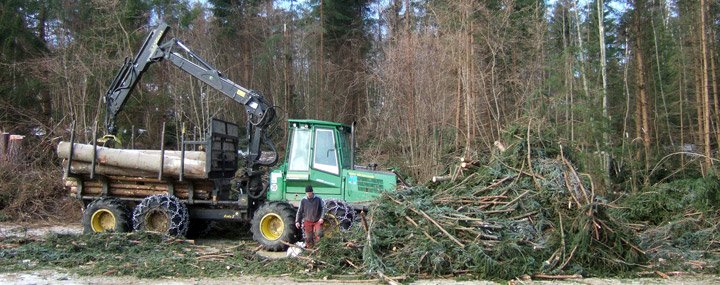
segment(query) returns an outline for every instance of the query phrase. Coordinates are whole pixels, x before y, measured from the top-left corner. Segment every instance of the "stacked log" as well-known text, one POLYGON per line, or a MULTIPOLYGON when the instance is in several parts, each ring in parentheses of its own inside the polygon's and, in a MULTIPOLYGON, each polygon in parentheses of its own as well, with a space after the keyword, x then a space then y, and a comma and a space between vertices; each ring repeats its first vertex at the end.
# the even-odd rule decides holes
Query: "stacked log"
MULTIPOLYGON (((108 194, 111 196, 135 198, 142 198, 153 195, 168 193, 169 186, 166 181, 154 179, 114 176, 108 176, 108 194)), ((193 182, 193 199, 204 200, 209 199, 213 188, 213 184, 207 181, 193 182)), ((103 186, 102 182, 97 180, 82 181, 82 195, 91 196, 101 195, 103 186)), ((189 199, 190 182, 177 182, 173 184, 173 191, 174 195, 181 199, 189 199)), ((69 191, 71 196, 77 195, 79 181, 70 179, 65 181, 65 186, 69 191)))
MULTIPOLYGON (((207 178, 206 169, 206 153, 199 151, 185 151, 185 160, 181 160, 181 151, 165 151, 162 158, 160 150, 145 150, 115 149, 98 146, 95 159, 95 173, 106 175, 119 175, 143 177, 157 177, 160 171, 161 159, 163 164, 162 171, 164 177, 180 177, 181 165, 184 164, 183 176, 187 178, 201 179, 207 178)), ((73 154, 71 168, 72 173, 79 174, 89 174, 92 170, 92 165, 94 149, 93 145, 74 143, 73 148, 73 154)), ((57 153, 60 158, 69 159, 71 143, 67 142, 59 142, 57 149, 57 153)))

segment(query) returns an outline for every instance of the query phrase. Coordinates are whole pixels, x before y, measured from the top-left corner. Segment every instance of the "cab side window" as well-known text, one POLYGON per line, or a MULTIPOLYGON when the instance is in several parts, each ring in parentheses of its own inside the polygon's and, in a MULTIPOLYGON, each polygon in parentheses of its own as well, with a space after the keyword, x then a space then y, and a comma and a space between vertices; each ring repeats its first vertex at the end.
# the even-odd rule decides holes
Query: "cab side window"
POLYGON ((323 171, 335 174, 339 174, 338 165, 337 150, 335 144, 334 131, 329 129, 322 129, 318 128, 316 131, 314 154, 313 168, 323 171))

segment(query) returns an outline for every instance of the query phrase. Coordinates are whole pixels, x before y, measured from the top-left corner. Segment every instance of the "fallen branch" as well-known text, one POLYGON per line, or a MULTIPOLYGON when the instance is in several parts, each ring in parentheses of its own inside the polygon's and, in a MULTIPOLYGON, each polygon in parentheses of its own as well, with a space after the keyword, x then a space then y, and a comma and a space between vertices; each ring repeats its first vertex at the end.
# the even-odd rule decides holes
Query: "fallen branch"
MULTIPOLYGON (((408 210, 409 209, 418 214, 421 215, 432 223, 447 236, 454 242, 460 246, 462 249, 466 246, 451 234, 444 229, 438 222, 431 218, 431 217, 421 210, 414 209, 412 206, 408 206, 408 210)), ((399 205, 402 205, 402 203, 398 201, 391 197, 390 198, 391 200, 399 205)))
POLYGON ((579 274, 569 275, 558 275, 538 274, 534 274, 533 276, 532 274, 532 278, 542 279, 557 280, 576 279, 581 279, 584 277, 583 276, 579 274))
POLYGON ((345 261, 346 263, 354 268, 360 270, 358 269, 362 269, 360 267, 356 265, 348 259, 345 259, 345 261))
POLYGON ((530 192, 530 190, 526 190, 525 192, 519 195, 515 198, 506 204, 501 207, 501 209, 507 208, 510 205, 516 202, 530 192))
POLYGON ((399 283, 392 278, 389 277, 382 273, 383 272, 378 271, 377 274, 381 279, 391 285, 400 285, 400 283, 399 283))
POLYGON ((199 256, 198 255, 197 259, 223 259, 234 256, 234 254, 230 253, 222 253, 220 254, 211 254, 199 256))
MULTIPOLYGON (((435 243, 437 243, 437 239, 436 241, 431 235, 429 235, 426 231, 422 230, 423 234, 429 239, 435 243)), ((419 229, 420 228, 418 224, 408 216, 405 216, 406 219, 417 228, 419 229)))
POLYGON ((517 177, 517 175, 513 175, 511 176, 507 176, 497 181, 492 184, 485 187, 479 190, 473 192, 473 195, 492 189, 500 185, 506 181, 513 178, 517 177))
POLYGON ((668 279, 669 277, 668 275, 660 271, 655 271, 655 273, 659 276, 664 279, 668 279))

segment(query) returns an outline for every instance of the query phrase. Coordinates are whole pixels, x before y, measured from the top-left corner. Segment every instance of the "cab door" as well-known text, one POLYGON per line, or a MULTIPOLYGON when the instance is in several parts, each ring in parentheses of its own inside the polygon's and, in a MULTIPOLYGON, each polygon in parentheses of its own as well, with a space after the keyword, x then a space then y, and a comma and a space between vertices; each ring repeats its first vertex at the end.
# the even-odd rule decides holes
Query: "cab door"
POLYGON ((287 171, 285 179, 286 185, 286 199, 292 201, 298 201, 303 198, 305 186, 309 184, 310 174, 310 164, 312 156, 311 146, 313 137, 311 128, 303 126, 299 126, 294 128, 291 136, 291 140, 287 158, 287 171))
POLYGON ((342 196, 338 152, 334 129, 318 127, 317 128, 301 127, 294 128, 293 132, 288 157, 288 164, 286 178, 286 199, 295 202, 301 200, 304 195, 305 187, 309 185, 313 186, 315 194, 323 198, 341 198, 342 196))
POLYGON ((315 130, 313 149, 313 154, 312 165, 310 175, 311 184, 316 194, 323 198, 331 198, 338 199, 342 198, 342 192, 339 161, 338 148, 335 129, 331 128, 317 127, 315 130))

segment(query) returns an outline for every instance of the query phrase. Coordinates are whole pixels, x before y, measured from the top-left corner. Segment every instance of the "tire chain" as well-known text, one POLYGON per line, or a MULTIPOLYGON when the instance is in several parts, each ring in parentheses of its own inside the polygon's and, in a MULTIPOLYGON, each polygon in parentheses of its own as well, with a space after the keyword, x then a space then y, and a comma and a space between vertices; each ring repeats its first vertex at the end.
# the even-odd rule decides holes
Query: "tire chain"
POLYGON ((355 221, 356 217, 355 210, 351 208, 348 204, 343 201, 334 199, 323 200, 323 207, 326 213, 332 213, 335 217, 337 219, 339 228, 343 231, 347 231, 351 228, 355 221), (346 224, 349 225, 345 228, 342 224, 346 224), (339 212, 342 211, 342 213, 339 212))
POLYGON ((168 233, 175 231, 178 236, 185 236, 187 233, 189 222, 189 214, 186 207, 177 197, 164 194, 159 194, 147 197, 139 204, 138 204, 133 212, 133 221, 134 229, 137 231, 144 222, 144 218, 142 214, 147 206, 148 208, 148 204, 152 205, 156 204, 161 206, 169 216, 170 224, 168 229, 168 233))

